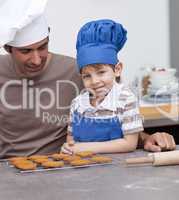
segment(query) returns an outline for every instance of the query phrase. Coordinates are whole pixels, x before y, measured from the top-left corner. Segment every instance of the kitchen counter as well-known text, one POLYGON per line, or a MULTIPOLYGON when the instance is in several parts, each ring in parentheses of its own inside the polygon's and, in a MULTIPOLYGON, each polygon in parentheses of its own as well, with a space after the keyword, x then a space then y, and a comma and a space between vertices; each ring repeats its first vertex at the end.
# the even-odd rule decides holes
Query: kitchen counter
POLYGON ((178 200, 179 196, 179 175, 178 170, 179 166, 170 166, 154 167, 149 165, 143 166, 127 167, 121 163, 125 158, 146 155, 147 152, 139 150, 134 153, 115 154, 111 155, 116 162, 117 163, 111 165, 90 167, 74 169, 63 169, 56 171, 40 172, 20 174, 14 168, 10 168, 4 163, 0 163, 0 172, 1 176, 0 181, 0 199, 5 200, 30 200, 34 199, 43 200, 84 200, 106 200, 113 199, 111 200, 128 199, 137 200, 141 199, 150 200, 154 199, 161 200, 178 200))
POLYGON ((148 128, 149 127, 165 126, 170 125, 178 125, 179 123, 179 104, 175 104, 177 103, 173 104, 152 104, 148 105, 142 104, 140 106, 140 113, 143 115, 144 119, 144 127, 148 128))

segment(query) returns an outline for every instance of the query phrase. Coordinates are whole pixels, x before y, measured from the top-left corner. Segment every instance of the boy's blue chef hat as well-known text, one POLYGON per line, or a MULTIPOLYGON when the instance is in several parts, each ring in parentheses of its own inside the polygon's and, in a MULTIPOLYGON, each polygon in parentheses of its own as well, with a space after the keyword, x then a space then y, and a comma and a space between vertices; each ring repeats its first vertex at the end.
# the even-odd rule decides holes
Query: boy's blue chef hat
POLYGON ((124 45, 127 39, 126 34, 127 36, 127 31, 124 29, 122 25, 113 21, 108 19, 106 19, 102 20, 92 21, 87 23, 82 27, 78 33, 76 46, 77 52, 77 62, 79 69, 80 69, 87 65, 92 64, 109 64, 116 65, 118 61, 117 54, 120 51, 124 45))

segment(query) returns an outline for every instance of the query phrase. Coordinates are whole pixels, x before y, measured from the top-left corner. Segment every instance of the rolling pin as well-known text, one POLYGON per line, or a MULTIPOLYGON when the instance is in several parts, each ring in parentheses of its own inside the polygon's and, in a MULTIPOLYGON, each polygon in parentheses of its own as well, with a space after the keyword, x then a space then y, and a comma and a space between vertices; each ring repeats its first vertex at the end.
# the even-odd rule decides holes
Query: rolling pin
POLYGON ((164 152, 159 152, 147 154, 149 155, 145 157, 140 157, 130 158, 126 159, 125 162, 128 165, 145 164, 152 164, 154 166, 171 165, 179 165, 179 150, 174 150, 176 151, 164 152))

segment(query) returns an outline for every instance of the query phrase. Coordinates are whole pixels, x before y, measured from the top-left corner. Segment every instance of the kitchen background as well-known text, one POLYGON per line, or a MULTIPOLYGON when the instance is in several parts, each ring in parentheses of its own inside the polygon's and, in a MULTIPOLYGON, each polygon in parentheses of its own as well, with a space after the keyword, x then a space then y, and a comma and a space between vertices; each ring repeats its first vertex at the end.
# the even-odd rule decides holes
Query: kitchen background
POLYGON ((173 66, 177 68, 177 74, 179 77, 179 54, 178 56, 179 48, 179 28, 178 21, 177 21, 179 16, 178 12, 179 8, 179 1, 177 0, 169 0, 169 22, 170 28, 169 26, 170 34, 170 62, 171 66, 173 66))
MULTIPOLYGON (((177 54, 179 51, 179 28, 176 26, 177 22, 176 14, 179 7, 179 0, 134 0, 136 1, 128 0, 77 0, 73 1, 69 0, 61 1, 57 0, 48 1, 46 12, 48 22, 51 28, 50 40, 50 50, 57 53, 70 55, 71 56, 75 56, 75 43, 77 31, 85 23, 90 20, 102 18, 110 18, 120 22, 124 25, 128 31, 128 40, 126 45, 120 53, 119 56, 120 60, 124 63, 123 79, 128 82, 135 79, 135 78, 139 73, 141 67, 153 66, 166 67, 178 67, 178 61, 179 57, 177 54)), ((1 48, 0 53, 5 53, 1 48)))
MULTIPOLYGON (((124 63, 123 80, 129 83, 134 83, 137 78, 141 79, 141 76, 145 70, 141 70, 141 68, 154 67, 176 68, 179 76, 179 36, 179 27, 177 21, 179 17, 178 11, 179 9, 179 0, 98 0, 67 0, 63 1, 55 0, 49 0, 47 5, 46 12, 47 20, 51 28, 50 39, 50 50, 57 53, 64 54, 75 57, 75 44, 77 32, 82 25, 88 21, 101 18, 110 18, 120 22, 124 25, 128 31, 128 40, 125 46, 120 53, 119 58, 124 63)), ((173 88, 173 84, 169 84, 169 89, 165 76, 159 79, 164 81, 165 90, 161 95, 155 96, 155 90, 158 91, 164 84, 159 85, 160 87, 155 88, 158 84, 158 79, 153 78, 154 85, 147 89, 147 94, 143 96, 148 98, 139 98, 141 101, 140 105, 146 107, 147 111, 151 106, 158 107, 156 103, 165 101, 170 102, 174 94, 178 102, 178 86, 173 88)), ((169 109, 165 115, 166 119, 156 120, 154 119, 147 124, 147 120, 145 120, 145 132, 152 133, 158 131, 171 133, 174 137, 177 144, 179 144, 178 128, 179 128, 178 122, 179 116, 176 108, 177 115, 174 120, 170 116, 174 110, 169 109)), ((174 76, 170 79, 170 83, 174 80, 174 76)), ((0 53, 5 53, 1 48, 0 53)), ((150 114, 148 110, 146 114, 150 114)))

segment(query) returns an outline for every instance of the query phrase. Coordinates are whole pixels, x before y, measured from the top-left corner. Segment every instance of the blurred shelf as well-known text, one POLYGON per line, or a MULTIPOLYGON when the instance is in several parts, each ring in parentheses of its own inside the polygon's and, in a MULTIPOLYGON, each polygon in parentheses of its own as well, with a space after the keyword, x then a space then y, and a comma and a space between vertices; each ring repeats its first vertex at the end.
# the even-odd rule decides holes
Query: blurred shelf
POLYGON ((174 125, 179 124, 179 104, 174 103, 176 104, 171 104, 159 105, 161 104, 157 105, 158 104, 147 106, 149 105, 141 105, 140 108, 140 113, 143 115, 144 119, 144 127, 150 127, 174 125))

